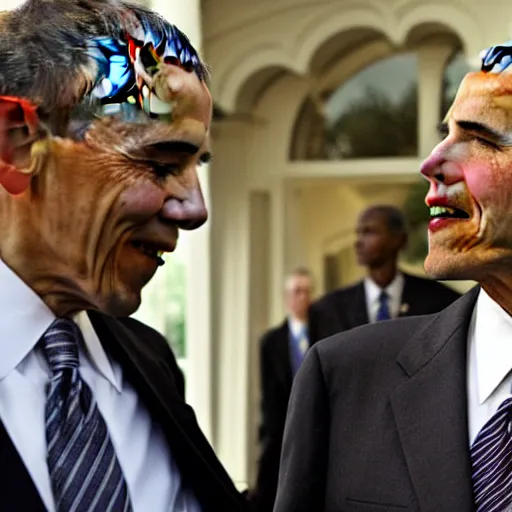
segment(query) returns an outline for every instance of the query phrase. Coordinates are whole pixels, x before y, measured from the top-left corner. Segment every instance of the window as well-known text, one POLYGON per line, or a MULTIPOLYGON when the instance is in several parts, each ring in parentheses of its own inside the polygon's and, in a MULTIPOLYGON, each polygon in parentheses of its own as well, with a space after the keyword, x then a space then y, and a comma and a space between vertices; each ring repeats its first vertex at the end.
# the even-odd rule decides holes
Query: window
POLYGON ((149 325, 166 337, 178 359, 186 358, 186 328, 185 324, 186 312, 186 269, 185 252, 178 247, 177 251, 165 257, 166 261, 165 265, 159 269, 148 285, 143 289, 141 306, 133 317, 149 325))
POLYGON ((464 55, 461 51, 457 51, 448 62, 444 72, 442 84, 442 96, 440 116, 440 121, 443 120, 455 98, 456 93, 463 78, 471 69, 466 60, 464 55))
POLYGON ((305 104, 300 115, 292 150, 292 159, 316 159, 333 160, 353 158, 404 157, 417 155, 418 146, 417 139, 418 130, 417 101, 418 94, 417 79, 418 70, 416 53, 402 53, 384 59, 370 65, 344 83, 328 96, 320 110, 310 98, 305 104))

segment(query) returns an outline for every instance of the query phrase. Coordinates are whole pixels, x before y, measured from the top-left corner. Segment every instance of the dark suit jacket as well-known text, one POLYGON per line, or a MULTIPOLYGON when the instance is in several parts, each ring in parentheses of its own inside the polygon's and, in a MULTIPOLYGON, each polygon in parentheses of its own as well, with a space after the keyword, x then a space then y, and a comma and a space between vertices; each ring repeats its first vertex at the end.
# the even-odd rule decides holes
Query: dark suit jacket
MULTIPOLYGON (((310 309, 309 327, 310 339, 316 341, 346 330, 369 323, 365 294, 364 282, 361 281, 354 285, 339 289, 326 295, 314 303, 310 309)), ((434 313, 440 311, 460 297, 459 293, 435 281, 403 273, 404 277, 404 286, 402 296, 402 305, 407 305, 407 311, 401 312, 399 316, 414 316, 434 313)))
POLYGON ((293 379, 289 347, 289 339, 290 333, 287 319, 278 327, 270 330, 265 333, 260 342, 260 376, 262 393, 261 400, 261 412, 260 441, 261 451, 254 499, 255 509, 259 512, 272 511, 276 495, 281 447, 288 403, 293 379))
POLYGON ((266 332, 260 342, 260 373, 262 393, 261 402, 262 414, 260 432, 260 442, 261 448, 256 487, 253 499, 254 509, 258 512, 272 512, 276 495, 282 442, 285 424, 287 408, 292 386, 293 376, 289 341, 290 333, 287 319, 281 325, 266 332))
POLYGON ((472 496, 467 409, 467 334, 478 291, 476 287, 439 314, 401 319, 363 326, 335 336, 316 344, 309 352, 294 382, 288 412, 281 463, 279 487, 275 512, 375 512, 379 511, 472 512, 474 508, 472 496))
MULTIPOLYGON (((198 426, 193 410, 185 403, 174 378, 179 378, 178 368, 174 357, 164 338, 154 330, 132 319, 117 320, 111 317, 90 311, 89 316, 98 335, 107 352, 122 366, 124 377, 134 386, 154 420, 161 425, 167 437, 171 453, 179 468, 183 479, 183 484, 191 487, 205 511, 246 511, 245 504, 198 426)), ((0 494, 2 501, 1 510, 41 512, 45 509, 30 476, 2 424, 0 422, 0 494)))

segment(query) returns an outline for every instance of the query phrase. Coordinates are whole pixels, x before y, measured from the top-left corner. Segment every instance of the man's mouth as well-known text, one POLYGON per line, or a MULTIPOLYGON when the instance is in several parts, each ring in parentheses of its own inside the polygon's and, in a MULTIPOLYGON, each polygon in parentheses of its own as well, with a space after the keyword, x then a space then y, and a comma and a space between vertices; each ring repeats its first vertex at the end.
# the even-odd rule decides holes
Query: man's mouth
POLYGON ((136 241, 132 241, 131 245, 140 252, 147 256, 156 260, 159 266, 166 264, 162 257, 165 251, 151 244, 136 241))
POLYGON ((469 219, 470 215, 465 211, 461 209, 445 206, 430 206, 430 215, 432 219, 438 218, 457 219, 469 219))

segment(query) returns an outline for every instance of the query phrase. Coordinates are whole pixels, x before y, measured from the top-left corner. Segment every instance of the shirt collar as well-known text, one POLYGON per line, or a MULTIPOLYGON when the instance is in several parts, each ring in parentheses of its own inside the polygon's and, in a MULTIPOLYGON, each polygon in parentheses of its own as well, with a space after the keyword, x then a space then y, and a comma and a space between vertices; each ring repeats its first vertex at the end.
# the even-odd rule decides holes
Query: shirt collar
POLYGON ((294 337, 297 337, 303 334, 306 327, 306 324, 296 318, 290 316, 288 320, 289 329, 294 337))
POLYGON ((115 374, 109 359, 97 335, 86 311, 82 311, 75 315, 73 319, 81 330, 88 356, 96 368, 111 384, 119 393, 123 392, 120 380, 115 374))
MULTIPOLYGON (((0 259, 0 381, 8 376, 35 347, 41 337, 55 319, 55 315, 34 291, 0 259)), ((91 360, 100 373, 121 393, 121 386, 113 371, 112 367, 86 312, 82 311, 73 317, 82 332, 87 352, 91 360)))
MULTIPOLYGON (((390 284, 384 289, 388 295, 390 299, 398 303, 400 302, 404 283, 404 278, 402 272, 397 272, 390 284)), ((369 277, 365 277, 364 281, 366 296, 370 304, 380 301, 379 300, 380 295, 383 290, 369 277)))
POLYGON ((485 291, 481 288, 474 312, 473 342, 475 346, 478 398, 480 405, 488 398, 510 371, 512 367, 512 317, 495 302, 485 291))
POLYGON ((41 337, 56 317, 35 292, 22 281, 4 262, 0 259, 0 380, 8 376, 34 348, 41 337))

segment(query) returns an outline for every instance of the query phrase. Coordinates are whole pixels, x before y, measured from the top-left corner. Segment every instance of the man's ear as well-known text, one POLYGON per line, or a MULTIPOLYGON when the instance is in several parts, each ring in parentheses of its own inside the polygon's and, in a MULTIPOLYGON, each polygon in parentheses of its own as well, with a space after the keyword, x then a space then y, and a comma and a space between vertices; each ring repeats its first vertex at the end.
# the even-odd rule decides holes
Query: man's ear
POLYGON ((37 107, 28 101, 20 98, 5 96, 0 96, 0 183, 9 193, 14 195, 22 193, 28 188, 31 178, 38 170, 38 164, 41 160, 41 153, 46 137, 37 115, 37 107))

